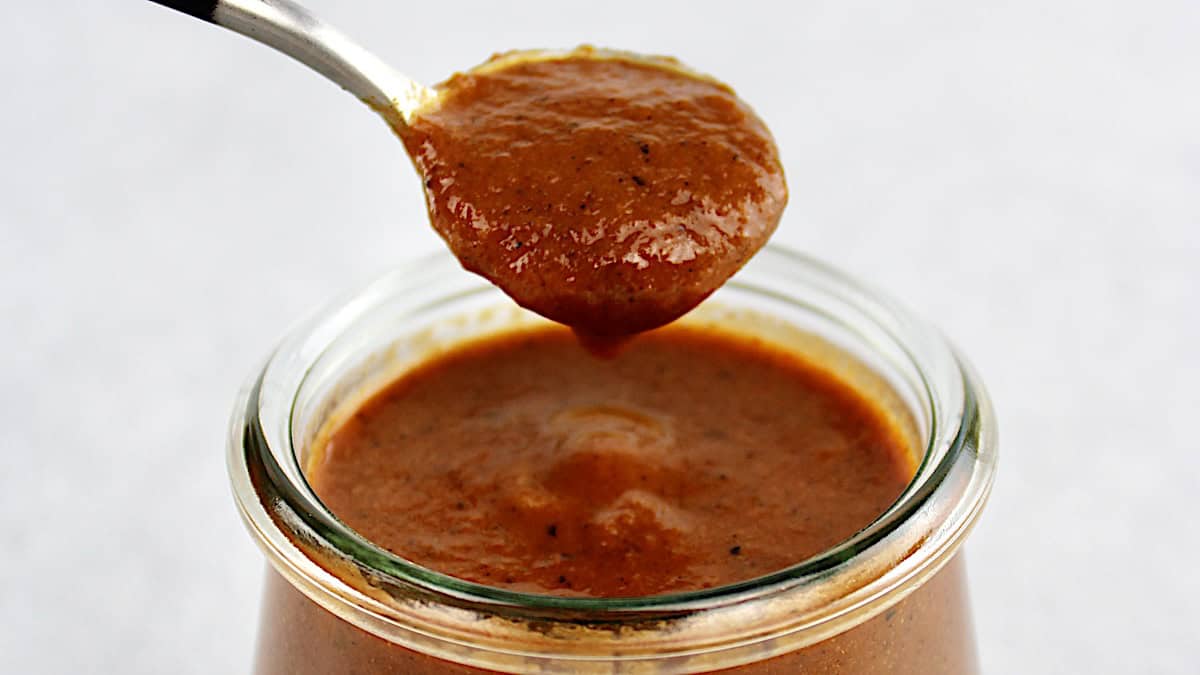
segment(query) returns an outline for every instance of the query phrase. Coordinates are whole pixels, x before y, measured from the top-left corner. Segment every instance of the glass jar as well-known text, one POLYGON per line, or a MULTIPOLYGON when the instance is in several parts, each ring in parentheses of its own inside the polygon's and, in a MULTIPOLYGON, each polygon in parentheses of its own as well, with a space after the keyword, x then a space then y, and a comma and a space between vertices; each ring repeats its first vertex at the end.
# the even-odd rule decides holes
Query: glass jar
POLYGON ((778 343, 831 370, 875 400, 910 436, 920 466, 906 490, 885 513, 843 543, 777 573, 725 587, 632 599, 569 598, 520 593, 470 583, 414 565, 360 537, 328 511, 310 489, 302 472, 304 458, 330 428, 370 394, 413 365, 466 340, 544 321, 518 308, 490 284, 461 270, 447 253, 398 270, 311 318, 288 336, 240 395, 232 423, 228 459, 235 498, 248 528, 270 561, 261 616, 256 670, 260 675, 320 673, 693 673, 698 672, 964 675, 978 671, 960 548, 986 501, 997 463, 996 425, 980 380, 935 330, 880 295, 811 258, 768 246, 730 282, 681 321, 717 325, 778 343))

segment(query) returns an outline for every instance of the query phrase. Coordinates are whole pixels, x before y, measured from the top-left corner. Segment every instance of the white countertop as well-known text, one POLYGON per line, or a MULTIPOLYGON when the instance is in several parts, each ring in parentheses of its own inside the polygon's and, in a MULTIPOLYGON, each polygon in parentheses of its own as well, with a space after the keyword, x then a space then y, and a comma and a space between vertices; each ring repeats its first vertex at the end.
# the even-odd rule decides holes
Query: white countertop
MULTIPOLYGON (((507 47, 595 44, 674 54, 733 83, 777 132, 793 196, 778 241, 813 253, 883 288, 941 326, 982 371, 999 413, 1003 462, 992 501, 967 549, 982 658, 987 674, 1196 673, 1197 607, 1200 602, 1200 448, 1195 431, 1200 365, 1200 6, 1194 0, 1123 2, 901 3, 804 3, 785 11, 768 2, 698 3, 611 0, 593 4, 312 0, 311 7, 414 76, 431 82, 507 47)), ((235 391, 290 324, 308 309, 440 243, 425 223, 417 182, 399 145, 370 113, 321 78, 246 40, 144 2, 27 3, 6 18, 0 50, 0 391, 0 579, 0 654, 9 673, 244 673, 249 663, 263 562, 236 517, 224 475, 224 429, 235 391)))

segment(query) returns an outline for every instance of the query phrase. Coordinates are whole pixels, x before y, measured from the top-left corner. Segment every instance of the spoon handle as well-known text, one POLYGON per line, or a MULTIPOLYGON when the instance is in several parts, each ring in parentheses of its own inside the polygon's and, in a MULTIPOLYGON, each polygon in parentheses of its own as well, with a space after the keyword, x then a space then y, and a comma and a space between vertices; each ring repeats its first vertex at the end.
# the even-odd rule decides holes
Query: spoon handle
POLYGON ((417 108, 435 96, 432 90, 400 74, 384 62, 336 30, 320 21, 301 6, 289 0, 150 0, 157 3, 224 27, 271 47, 305 64, 369 105, 394 125, 406 125, 417 108))

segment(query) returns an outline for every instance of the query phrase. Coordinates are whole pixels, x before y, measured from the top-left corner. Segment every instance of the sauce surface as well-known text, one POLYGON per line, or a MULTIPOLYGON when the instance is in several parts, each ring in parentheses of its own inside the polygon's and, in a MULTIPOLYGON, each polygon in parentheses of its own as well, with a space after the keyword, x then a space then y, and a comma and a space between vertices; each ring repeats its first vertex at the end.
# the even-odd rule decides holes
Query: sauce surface
POLYGON ((417 367, 377 393, 345 420, 313 455, 307 472, 315 490, 332 512, 371 541, 428 568, 482 584, 529 592, 596 597, 628 597, 707 588, 746 580, 790 566, 841 541, 868 524, 899 496, 914 470, 904 438, 866 398, 822 370, 766 344, 693 328, 673 327, 645 334, 609 361, 592 358, 565 329, 553 328, 503 335, 460 348, 417 367))
POLYGON ((399 132, 423 179, 431 222, 466 268, 491 280, 524 307, 592 336, 625 336, 665 324, 693 308, 740 268, 775 230, 787 200, 782 166, 768 128, 725 84, 686 72, 673 59, 619 56, 583 48, 555 58, 501 57, 439 85, 440 99, 399 132))

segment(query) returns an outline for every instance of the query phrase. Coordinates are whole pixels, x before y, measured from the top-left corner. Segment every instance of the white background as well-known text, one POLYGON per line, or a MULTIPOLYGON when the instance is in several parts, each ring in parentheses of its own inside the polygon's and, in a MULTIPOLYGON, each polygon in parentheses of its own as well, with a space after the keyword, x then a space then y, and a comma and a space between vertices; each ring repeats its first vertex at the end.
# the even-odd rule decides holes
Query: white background
MULTIPOLYGON (((968 548, 982 659, 988 674, 1195 673, 1200 592, 1200 448, 1196 435, 1200 334, 1200 2, 1164 1, 848 2, 516 2, 312 0, 311 7, 412 76, 431 83, 502 48, 594 44, 673 54, 732 83, 772 126, 783 153, 793 198, 777 240, 830 261, 879 286, 940 325, 981 369, 999 412, 1003 463, 992 501, 968 548)), ((426 224, 417 181, 398 141, 361 105, 307 70, 249 41, 142 1, 15 2, 0 27, 0 667, 10 673, 237 673, 248 669, 263 562, 235 515, 224 470, 224 429, 235 391, 288 326, 314 306, 440 244, 426 224)))

